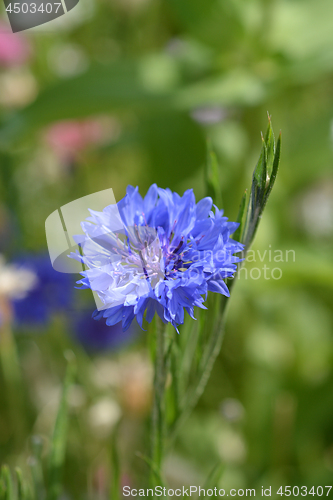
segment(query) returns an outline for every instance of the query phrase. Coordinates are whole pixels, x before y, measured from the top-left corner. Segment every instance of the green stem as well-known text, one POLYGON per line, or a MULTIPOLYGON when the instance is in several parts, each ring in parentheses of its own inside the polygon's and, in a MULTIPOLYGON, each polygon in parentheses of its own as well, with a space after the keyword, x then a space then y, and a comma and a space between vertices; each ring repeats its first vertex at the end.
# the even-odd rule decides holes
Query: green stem
POLYGON ((15 441, 19 446, 22 441, 25 431, 25 422, 22 417, 25 413, 25 401, 22 383, 22 379, 16 345, 9 322, 6 321, 0 329, 0 362, 6 386, 6 396, 12 428, 14 435, 15 441))
POLYGON ((151 451, 152 461, 158 473, 157 475, 152 468, 150 478, 150 484, 152 488, 158 485, 158 476, 161 476, 161 472, 164 449, 165 427, 165 390, 167 370, 166 337, 165 339, 165 326, 159 318, 156 319, 155 357, 154 390, 154 396, 152 412, 152 432, 151 437, 152 453, 151 451))
POLYGON ((194 383, 192 391, 189 392, 187 399, 184 405, 184 409, 172 426, 170 430, 170 445, 172 444, 180 428, 187 419, 195 407, 205 388, 209 378, 216 358, 220 351, 224 334, 224 326, 226 306, 228 302, 226 297, 223 296, 220 305, 220 312, 218 320, 212 334, 209 339, 207 346, 203 354, 202 359, 203 360, 195 383, 194 383))

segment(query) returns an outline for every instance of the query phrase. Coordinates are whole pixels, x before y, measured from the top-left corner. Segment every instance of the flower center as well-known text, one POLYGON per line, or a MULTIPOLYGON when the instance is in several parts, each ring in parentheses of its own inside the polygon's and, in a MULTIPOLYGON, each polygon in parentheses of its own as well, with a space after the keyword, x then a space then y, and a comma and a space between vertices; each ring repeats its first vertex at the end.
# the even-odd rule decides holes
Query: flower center
POLYGON ((159 239, 155 230, 147 226, 134 226, 134 228, 128 228, 127 250, 126 255, 121 262, 124 271, 132 272, 134 276, 138 276, 142 279, 148 279, 153 289, 161 280, 165 279, 163 253, 159 239))

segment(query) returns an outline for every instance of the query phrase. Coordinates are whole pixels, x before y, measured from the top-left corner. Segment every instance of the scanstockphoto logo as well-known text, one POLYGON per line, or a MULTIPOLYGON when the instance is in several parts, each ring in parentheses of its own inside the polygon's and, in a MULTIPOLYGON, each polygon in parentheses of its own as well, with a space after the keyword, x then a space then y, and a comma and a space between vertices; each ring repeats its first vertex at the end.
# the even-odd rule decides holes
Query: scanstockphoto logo
POLYGON ((22 31, 42 25, 64 15, 75 7, 79 2, 79 0, 22 0, 18 1, 4 0, 5 9, 13 32, 14 33, 22 31))

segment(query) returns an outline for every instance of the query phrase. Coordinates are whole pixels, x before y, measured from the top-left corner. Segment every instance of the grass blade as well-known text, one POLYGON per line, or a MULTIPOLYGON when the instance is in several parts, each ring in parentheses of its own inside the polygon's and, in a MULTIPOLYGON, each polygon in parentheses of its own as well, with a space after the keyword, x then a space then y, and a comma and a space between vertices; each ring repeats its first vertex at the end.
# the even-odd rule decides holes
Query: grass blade
POLYGON ((67 436, 68 410, 68 405, 67 403, 69 390, 73 382, 75 370, 75 357, 72 352, 68 352, 66 356, 68 363, 66 375, 62 395, 58 412, 56 419, 51 446, 49 462, 48 489, 47 500, 57 500, 61 492, 61 478, 63 465, 65 457, 65 453, 67 436))
POLYGON ((2 468, 1 473, 2 480, 4 487, 4 497, 3 495, 4 500, 15 500, 13 483, 11 474, 8 466, 4 465, 2 468))
POLYGON ((163 487, 164 487, 164 483, 159 470, 157 466, 155 464, 150 458, 143 454, 139 452, 137 452, 136 455, 138 457, 144 461, 149 467, 151 471, 156 477, 159 482, 159 485, 163 487))
POLYGON ((215 485, 216 487, 225 469, 225 465, 219 462, 214 466, 214 467, 207 478, 206 481, 204 485, 204 489, 209 489, 211 488, 214 489, 215 485))
POLYGON ((29 462, 31 472, 33 481, 33 486, 34 500, 45 500, 45 495, 44 478, 41 460, 41 455, 43 446, 42 439, 38 436, 33 436, 31 440, 32 452, 32 457, 30 457, 29 462))
POLYGON ((112 482, 110 492, 110 500, 120 500, 120 464, 118 448, 117 443, 117 438, 120 422, 118 424, 115 428, 113 433, 111 447, 112 471, 112 482))
POLYGON ((31 496, 29 495, 27 486, 24 481, 21 469, 18 467, 16 467, 15 470, 17 482, 17 500, 31 500, 31 496))
POLYGON ((222 194, 220 186, 219 173, 219 168, 217 158, 215 153, 212 148, 211 142, 207 139, 207 157, 205 171, 206 195, 212 197, 213 201, 218 207, 220 210, 222 207, 222 194))

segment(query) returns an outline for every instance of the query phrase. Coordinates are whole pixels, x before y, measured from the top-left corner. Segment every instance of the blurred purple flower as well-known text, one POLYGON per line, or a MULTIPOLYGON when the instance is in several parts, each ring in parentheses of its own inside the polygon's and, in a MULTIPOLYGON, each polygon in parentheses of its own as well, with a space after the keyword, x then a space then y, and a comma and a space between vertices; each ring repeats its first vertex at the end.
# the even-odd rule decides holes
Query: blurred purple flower
POLYGON ((122 323, 120 322, 110 327, 104 322, 94 320, 91 315, 91 310, 78 314, 73 326, 73 330, 76 340, 88 351, 98 351, 113 350, 121 347, 135 338, 138 330, 132 325, 125 333, 122 329, 122 323))
POLYGON ((44 324, 48 322, 52 313, 66 310, 72 305, 73 293, 73 284, 74 280, 73 275, 56 272, 52 266, 48 255, 43 254, 39 255, 24 256, 15 261, 26 269, 33 271, 37 277, 37 284, 22 300, 13 300, 14 318, 15 323, 20 324, 44 324))

